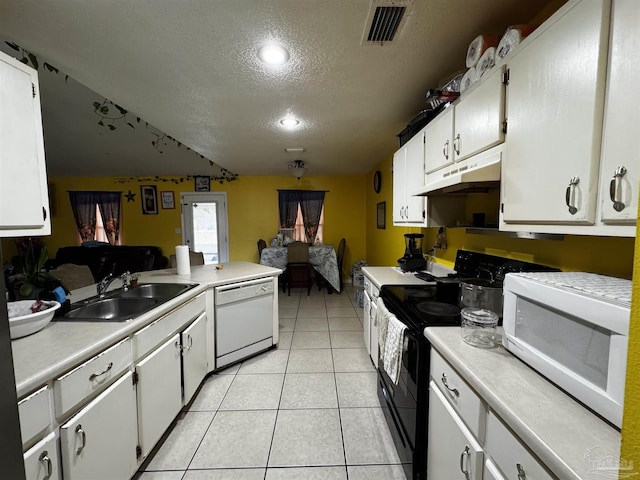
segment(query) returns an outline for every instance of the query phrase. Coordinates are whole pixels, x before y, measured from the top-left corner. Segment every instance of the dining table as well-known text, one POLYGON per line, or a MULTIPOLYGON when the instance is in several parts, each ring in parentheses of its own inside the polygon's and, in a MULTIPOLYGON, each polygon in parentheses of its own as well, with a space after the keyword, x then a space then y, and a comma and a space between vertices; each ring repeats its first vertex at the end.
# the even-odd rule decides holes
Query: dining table
MULTIPOLYGON (((336 252, 333 246, 329 245, 315 245, 309 247, 309 259, 312 266, 337 292, 340 292, 340 280, 336 252)), ((279 247, 267 247, 262 250, 260 261, 261 264, 285 270, 287 263, 287 246, 281 246, 279 247)))

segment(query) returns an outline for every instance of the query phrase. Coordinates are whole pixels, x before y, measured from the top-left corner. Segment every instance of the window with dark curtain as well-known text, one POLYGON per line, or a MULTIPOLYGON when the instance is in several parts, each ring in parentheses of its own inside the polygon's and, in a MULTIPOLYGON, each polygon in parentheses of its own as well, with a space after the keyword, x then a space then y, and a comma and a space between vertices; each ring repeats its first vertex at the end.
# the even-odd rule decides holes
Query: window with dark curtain
POLYGON ((298 191, 294 190, 279 190, 279 206, 280 228, 294 228, 295 226, 299 201, 298 191))
POLYGON ((105 233, 110 244, 115 245, 118 243, 120 234, 120 210, 121 196, 122 192, 100 192, 100 196, 98 204, 105 233))
POLYGON ((306 237, 311 244, 315 240, 321 216, 325 193, 324 191, 308 191, 306 192, 301 192, 300 199, 300 206, 304 224, 306 237))
POLYGON ((117 244, 120 234, 120 207, 122 192, 82 191, 68 191, 77 230, 80 236, 82 242, 90 241, 95 239, 96 221, 96 206, 98 206, 101 216, 107 238, 110 244, 117 244))
POLYGON ((303 220, 306 240, 310 243, 314 242, 318 232, 324 201, 325 191, 285 190, 279 190, 279 204, 280 228, 294 228, 296 224, 296 219, 299 207, 300 208, 303 220))

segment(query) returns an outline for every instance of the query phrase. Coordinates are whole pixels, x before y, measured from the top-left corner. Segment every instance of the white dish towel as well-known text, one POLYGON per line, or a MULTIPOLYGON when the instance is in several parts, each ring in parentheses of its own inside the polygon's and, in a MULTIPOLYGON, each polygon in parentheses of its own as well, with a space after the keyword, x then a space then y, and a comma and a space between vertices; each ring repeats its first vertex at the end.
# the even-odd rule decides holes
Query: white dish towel
POLYGON ((406 326, 398 320, 396 316, 389 312, 381 299, 378 297, 376 315, 374 322, 378 327, 378 341, 382 359, 383 367, 393 382, 397 384, 398 382, 403 349, 406 326))
POLYGON ((401 362, 403 350, 406 326, 395 317, 392 315, 389 319, 387 330, 387 335, 384 357, 384 368, 394 384, 398 383, 401 362))

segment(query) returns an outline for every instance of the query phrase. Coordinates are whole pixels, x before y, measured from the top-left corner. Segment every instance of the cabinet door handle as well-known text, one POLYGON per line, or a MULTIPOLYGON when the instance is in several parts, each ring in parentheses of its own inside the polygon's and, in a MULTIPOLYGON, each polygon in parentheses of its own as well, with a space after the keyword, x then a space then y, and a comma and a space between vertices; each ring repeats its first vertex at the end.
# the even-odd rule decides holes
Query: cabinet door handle
POLYGON ((443 147, 443 154, 446 160, 447 159, 448 161, 449 157, 449 140, 446 140, 446 141, 443 147))
POLYGON ((612 178, 610 182, 610 198, 613 203, 613 208, 618 212, 622 211, 625 207, 625 205, 621 200, 621 182, 622 178, 626 175, 627 171, 624 166, 620 166, 616 168, 616 169, 612 178))
POLYGON ((580 182, 579 177, 575 176, 571 178, 571 179, 567 187, 565 195, 565 199, 568 210, 571 215, 575 215, 578 210, 575 205, 572 204, 572 195, 575 191, 577 186, 580 182))
POLYGON ((461 137, 459 133, 458 133, 455 138, 453 142, 453 147, 456 154, 456 155, 460 155, 461 148, 460 150, 461 137))
POLYGON ((188 351, 192 348, 193 342, 193 340, 190 334, 187 334, 187 342, 186 351, 188 351))
POLYGON ((43 480, 47 480, 51 477, 52 473, 52 464, 51 459, 48 454, 48 451, 44 450, 41 454, 39 458, 39 461, 43 462, 45 467, 46 474, 43 478, 43 480))
POLYGON ((445 387, 457 397, 459 396, 459 392, 458 389, 449 387, 446 375, 447 374, 443 373, 441 379, 442 382, 445 387))
POLYGON ((181 355, 183 348, 179 340, 176 340, 174 344, 175 348, 181 355))
POLYGON ((516 464, 518 476, 517 477, 518 480, 526 480, 526 473, 523 466, 522 465, 518 463, 519 464, 516 464))
POLYGON ((470 456, 470 449, 468 445, 466 445, 464 451, 461 453, 460 458, 460 469, 461 471, 464 475, 466 480, 469 480, 470 478, 468 469, 465 469, 465 459, 467 459, 467 463, 468 463, 468 459, 470 456))
POLYGON ((104 375, 109 372, 112 368, 113 366, 113 362, 109 362, 109 363, 105 369, 102 372, 98 373, 94 373, 90 375, 89 380, 92 381, 99 377, 104 375))
POLYGON ((81 444, 76 450, 76 455, 79 455, 84 448, 86 444, 86 434, 84 430, 83 429, 81 424, 80 424, 76 427, 75 431, 76 435, 80 435, 81 440, 81 444))

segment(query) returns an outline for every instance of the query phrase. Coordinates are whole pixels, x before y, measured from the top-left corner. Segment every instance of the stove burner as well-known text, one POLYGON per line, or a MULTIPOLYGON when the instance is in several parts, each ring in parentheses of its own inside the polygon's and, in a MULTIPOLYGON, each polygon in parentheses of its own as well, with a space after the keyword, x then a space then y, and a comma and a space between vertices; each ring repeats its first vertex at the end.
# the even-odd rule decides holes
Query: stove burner
POLYGON ((460 308, 456 306, 447 303, 437 302, 423 302, 416 305, 416 308, 421 312, 426 314, 430 316, 442 318, 453 317, 458 317, 460 314, 460 308))
POLYGON ((413 289, 405 291, 407 299, 432 299, 435 295, 435 289, 430 289, 424 288, 426 289, 413 289))

